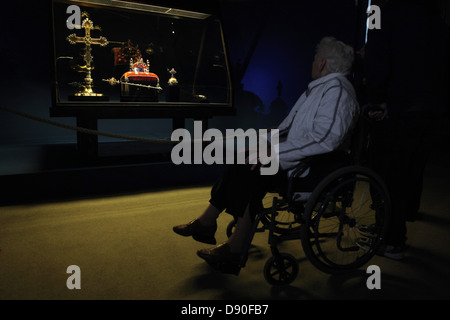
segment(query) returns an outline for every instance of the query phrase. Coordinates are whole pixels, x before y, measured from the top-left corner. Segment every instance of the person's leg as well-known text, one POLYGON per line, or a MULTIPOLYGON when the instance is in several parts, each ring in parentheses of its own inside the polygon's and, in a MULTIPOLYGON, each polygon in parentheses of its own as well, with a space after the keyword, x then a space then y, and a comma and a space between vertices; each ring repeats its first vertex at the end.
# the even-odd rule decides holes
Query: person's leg
POLYGON ((432 118, 419 114, 411 120, 409 128, 407 132, 410 137, 414 138, 414 143, 411 149, 411 154, 408 172, 409 170, 408 181, 404 184, 409 187, 408 194, 408 199, 406 212, 408 221, 415 221, 418 217, 419 209, 420 209, 423 186, 423 178, 429 155, 432 151, 436 140, 434 136, 437 125, 437 122, 432 118))
POLYGON ((409 184, 409 173, 408 169, 412 154, 411 142, 411 138, 406 131, 405 122, 403 118, 393 116, 389 119, 384 121, 381 127, 383 130, 373 133, 372 137, 374 140, 371 161, 376 172, 378 172, 386 184, 390 195, 391 205, 391 209, 388 229, 385 239, 385 244, 378 253, 386 257, 394 259, 402 259, 404 255, 405 245, 407 239, 406 218, 406 212, 410 195, 408 194, 409 184))
MULTIPOLYGON (((255 217, 261 207, 261 202, 267 191, 274 187, 283 186, 287 186, 287 179, 286 172, 282 172, 273 176, 262 176, 257 173, 257 179, 253 181, 253 186, 246 189, 247 201, 245 208, 242 215, 233 214, 236 223, 234 231, 227 241, 215 247, 202 249, 197 252, 197 255, 214 267, 226 273, 232 273, 237 274, 241 266, 240 263, 247 250, 253 235, 253 228, 255 221, 255 217)), ((237 214, 238 211, 231 211, 237 214)), ((231 206, 235 209, 239 207, 231 206)))
POLYGON ((204 211, 197 219, 203 226, 211 226, 216 224, 216 221, 219 216, 221 212, 220 210, 210 203, 206 208, 204 211))
POLYGON ((197 251, 197 255, 216 269, 220 270, 222 272, 227 273, 238 274, 241 267, 241 261, 251 238, 253 235, 251 234, 253 223, 250 213, 249 206, 248 206, 243 216, 238 218, 235 227, 233 234, 229 237, 227 241, 215 247, 201 249, 197 251))
POLYGON ((248 242, 252 236, 251 232, 253 224, 253 221, 251 217, 249 207, 245 211, 244 216, 237 219, 234 231, 227 241, 228 244, 232 253, 238 253, 242 254, 245 250, 247 246, 248 242))
POLYGON ((222 176, 213 186, 211 190, 211 194, 210 203, 200 215, 189 223, 180 225, 173 227, 174 232, 183 236, 191 236, 197 241, 210 244, 216 244, 215 233, 217 229, 217 225, 216 221, 220 214, 225 210, 236 218, 243 216, 246 207, 253 194, 255 187, 259 185, 260 176, 259 172, 251 171, 249 165, 232 165, 227 168, 222 176))

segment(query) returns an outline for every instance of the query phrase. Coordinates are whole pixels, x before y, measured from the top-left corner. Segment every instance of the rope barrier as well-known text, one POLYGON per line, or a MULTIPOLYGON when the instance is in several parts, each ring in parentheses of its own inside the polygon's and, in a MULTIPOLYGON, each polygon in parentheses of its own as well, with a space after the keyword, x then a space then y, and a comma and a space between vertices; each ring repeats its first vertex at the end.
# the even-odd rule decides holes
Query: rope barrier
POLYGON ((87 134, 103 136, 107 137, 138 141, 154 143, 168 143, 172 144, 176 142, 176 141, 160 139, 154 139, 141 137, 131 136, 100 131, 81 127, 65 124, 47 119, 33 115, 7 107, 0 105, 0 109, 17 115, 37 121, 45 123, 66 129, 72 130, 87 134))
MULTIPOLYGON (((24 112, 0 105, 0 109, 10 113, 14 114, 33 120, 49 124, 55 126, 87 134, 102 136, 121 139, 153 143, 168 144, 174 144, 179 141, 160 139, 156 139, 125 135, 95 130, 76 126, 61 123, 37 116, 24 112)), ((220 140, 225 140, 237 138, 242 137, 247 137, 246 133, 241 135, 235 135, 227 137, 227 136, 221 138, 220 140)), ((201 139, 191 139, 192 142, 205 142, 201 139)))

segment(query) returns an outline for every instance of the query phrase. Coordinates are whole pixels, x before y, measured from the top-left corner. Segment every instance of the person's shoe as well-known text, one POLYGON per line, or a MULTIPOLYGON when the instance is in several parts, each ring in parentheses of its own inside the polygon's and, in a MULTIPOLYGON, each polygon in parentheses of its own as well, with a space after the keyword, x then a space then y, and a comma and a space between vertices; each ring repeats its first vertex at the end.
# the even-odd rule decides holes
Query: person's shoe
POLYGON ((215 245, 216 243, 215 235, 217 228, 217 224, 210 226, 203 226, 197 218, 187 224, 179 225, 173 227, 173 231, 178 234, 186 237, 191 236, 197 241, 204 243, 209 244, 215 245))
POLYGON ((372 225, 361 225, 357 227, 359 233, 365 237, 372 239, 376 238, 377 237, 376 226, 375 224, 370 224, 372 225))
POLYGON ((396 260, 400 260, 404 258, 406 247, 405 245, 397 246, 390 245, 386 245, 386 246, 381 248, 377 254, 392 259, 396 260))
POLYGON ((370 238, 358 238, 356 241, 356 245, 361 249, 366 252, 370 251, 372 248, 373 244, 373 240, 370 238))
POLYGON ((201 249, 197 251, 197 255, 204 260, 215 269, 225 273, 233 274, 238 275, 240 271, 240 265, 242 254, 238 253, 232 253, 230 247, 226 242, 215 247, 206 249, 201 249))

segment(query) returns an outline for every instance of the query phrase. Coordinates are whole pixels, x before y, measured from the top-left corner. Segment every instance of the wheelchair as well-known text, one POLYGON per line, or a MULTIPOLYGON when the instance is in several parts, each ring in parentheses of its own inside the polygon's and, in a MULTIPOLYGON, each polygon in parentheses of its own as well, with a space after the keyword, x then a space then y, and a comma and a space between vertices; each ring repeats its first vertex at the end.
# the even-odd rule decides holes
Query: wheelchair
MULTIPOLYGON (((301 188, 304 173, 313 168, 314 164, 330 157, 330 154, 315 156, 303 160, 290 175, 287 187, 283 186, 266 194, 254 222, 252 233, 245 252, 249 250, 255 233, 269 231, 269 242, 272 255, 266 262, 263 270, 266 281, 273 286, 288 285, 296 279, 299 271, 298 261, 292 254, 279 252, 278 245, 285 241, 300 240, 306 257, 318 269, 329 274, 340 274, 358 269, 367 263, 375 254, 383 242, 389 221, 390 211, 390 200, 387 188, 380 176, 361 162, 361 144, 353 150, 349 164, 345 161, 329 168, 311 189, 301 188)), ((227 227, 227 237, 232 234, 235 223, 234 219, 227 227)), ((241 268, 245 266, 249 254, 244 254, 240 264, 241 268)))

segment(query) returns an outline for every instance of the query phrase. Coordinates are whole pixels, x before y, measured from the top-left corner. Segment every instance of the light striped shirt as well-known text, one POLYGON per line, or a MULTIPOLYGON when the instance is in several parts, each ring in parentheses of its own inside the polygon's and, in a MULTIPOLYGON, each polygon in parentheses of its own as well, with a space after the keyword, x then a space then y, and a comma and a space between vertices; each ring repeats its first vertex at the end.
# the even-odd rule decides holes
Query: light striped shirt
POLYGON ((310 156, 330 152, 342 147, 356 121, 359 114, 359 107, 353 86, 343 74, 333 73, 310 82, 307 89, 300 97, 288 115, 278 127, 279 131, 279 155, 280 167, 285 171, 293 168, 300 163, 301 159, 310 156))

